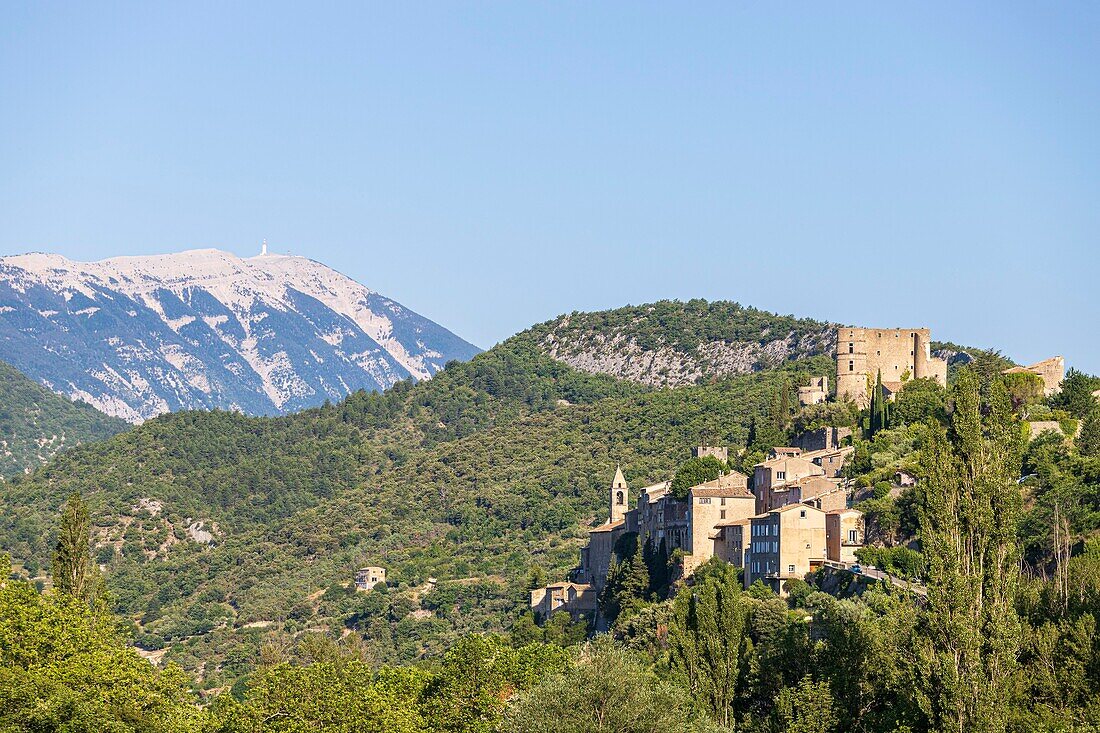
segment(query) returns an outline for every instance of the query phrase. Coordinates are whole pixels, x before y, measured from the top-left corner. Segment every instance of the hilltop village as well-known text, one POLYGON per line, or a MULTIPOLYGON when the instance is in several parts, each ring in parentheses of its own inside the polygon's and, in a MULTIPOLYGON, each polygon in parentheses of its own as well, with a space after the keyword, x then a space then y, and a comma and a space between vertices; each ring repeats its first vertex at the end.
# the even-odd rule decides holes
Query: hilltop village
MULTIPOLYGON (((601 626, 597 604, 624 538, 629 536, 678 562, 676 582, 689 582, 695 570, 714 557, 739 568, 745 588, 759 582, 781 596, 787 594, 788 584, 824 567, 858 570, 856 554, 866 541, 864 514, 853 506, 854 489, 844 470, 854 450, 850 427, 824 426, 797 434, 793 445, 772 447, 765 460, 752 466, 752 476, 732 470, 676 493, 671 479, 633 491, 619 466, 607 490, 607 521, 589 530, 589 538, 569 579, 530 591, 530 606, 538 620, 559 612, 567 612, 575 618, 595 617, 597 628, 601 626)), ((910 379, 930 379, 946 387, 948 362, 931 354, 930 329, 875 329, 842 327, 837 330, 835 394, 831 396, 828 376, 816 376, 798 390, 798 405, 806 407, 830 401, 849 401, 862 410, 871 407, 875 393, 891 401, 910 379)), ((1040 379, 1045 396, 1057 391, 1066 370, 1061 356, 1026 367, 1013 367, 1005 373, 1031 373, 1040 379)), ((703 444, 692 449, 694 459, 710 457, 726 465, 730 457, 730 448, 703 444)), ((1059 427, 1057 423, 1031 423, 1032 434, 1059 427)), ((912 484, 913 476, 901 472, 896 478, 899 485, 912 484)))

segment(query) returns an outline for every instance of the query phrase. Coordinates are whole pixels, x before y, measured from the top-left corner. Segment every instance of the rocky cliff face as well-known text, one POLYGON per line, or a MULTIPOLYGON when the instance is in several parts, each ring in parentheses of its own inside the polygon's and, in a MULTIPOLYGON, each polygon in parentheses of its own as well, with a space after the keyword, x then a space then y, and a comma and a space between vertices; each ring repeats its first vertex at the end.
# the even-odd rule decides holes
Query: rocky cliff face
POLYGON ((468 360, 480 350, 437 324, 317 262, 302 257, 266 255, 244 259, 216 250, 199 250, 170 255, 116 258, 92 263, 74 262, 58 255, 32 254, 0 258, 0 357, 60 394, 86 401, 106 413, 134 422, 179 409, 230 409, 252 414, 280 414, 341 398, 358 389, 383 389, 404 378, 428 379, 450 359, 468 360))
POLYGON ((571 314, 534 328, 531 333, 544 353, 577 369, 591 373, 605 374, 655 387, 676 387, 713 379, 767 369, 791 359, 836 353, 836 325, 766 313, 731 303, 676 302, 664 301, 652 305, 595 314, 571 314))

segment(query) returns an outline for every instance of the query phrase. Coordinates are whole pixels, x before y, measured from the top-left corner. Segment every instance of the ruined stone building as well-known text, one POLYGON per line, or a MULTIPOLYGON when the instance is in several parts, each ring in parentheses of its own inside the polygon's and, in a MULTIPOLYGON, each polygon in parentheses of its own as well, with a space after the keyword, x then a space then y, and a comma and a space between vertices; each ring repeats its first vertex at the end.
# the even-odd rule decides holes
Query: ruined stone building
POLYGON ((822 403, 826 401, 828 397, 828 378, 824 376, 812 378, 807 386, 802 386, 798 388, 798 401, 801 406, 807 406, 822 403))
POLYGON ((1044 396, 1048 397, 1059 390, 1065 375, 1065 361, 1063 356, 1056 356, 1025 367, 1014 367, 1004 370, 1003 374, 1022 373, 1033 373, 1043 381, 1044 396))
POLYGON ((540 619, 547 619, 556 612, 561 611, 568 612, 574 619, 596 612, 597 594, 592 585, 575 583, 566 581, 531 590, 530 606, 540 619))
POLYGON ((874 329, 843 327, 837 333, 837 399, 851 399, 863 409, 870 403, 870 390, 880 373, 884 384, 892 393, 896 393, 904 382, 911 378, 933 378, 946 387, 947 361, 930 356, 930 329, 874 329))
POLYGON ((806 431, 797 436, 795 440, 795 447, 799 448, 805 453, 816 451, 828 451, 840 448, 846 439, 851 437, 852 433, 851 429, 847 427, 821 427, 816 429, 806 431))

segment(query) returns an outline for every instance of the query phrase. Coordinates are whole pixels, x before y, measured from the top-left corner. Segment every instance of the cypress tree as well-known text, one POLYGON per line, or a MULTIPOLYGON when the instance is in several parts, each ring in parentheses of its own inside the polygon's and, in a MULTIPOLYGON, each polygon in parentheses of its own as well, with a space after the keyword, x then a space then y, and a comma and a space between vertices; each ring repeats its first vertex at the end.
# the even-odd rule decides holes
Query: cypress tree
POLYGON ((1091 457, 1100 456, 1100 408, 1093 408, 1084 419, 1080 433, 1076 440, 1077 449, 1081 455, 1091 457))
POLYGON ((650 577, 644 557, 642 543, 637 543, 634 555, 624 564, 624 571, 622 575, 620 608, 626 608, 637 604, 637 602, 648 600, 650 589, 650 577))
POLYGON ((744 677, 750 673, 749 659, 752 645, 749 635, 750 606, 743 601, 736 570, 729 566, 720 566, 706 576, 700 585, 682 588, 673 602, 669 630, 671 665, 682 676, 694 698, 702 702, 720 725, 730 727, 735 721, 735 701, 744 677))

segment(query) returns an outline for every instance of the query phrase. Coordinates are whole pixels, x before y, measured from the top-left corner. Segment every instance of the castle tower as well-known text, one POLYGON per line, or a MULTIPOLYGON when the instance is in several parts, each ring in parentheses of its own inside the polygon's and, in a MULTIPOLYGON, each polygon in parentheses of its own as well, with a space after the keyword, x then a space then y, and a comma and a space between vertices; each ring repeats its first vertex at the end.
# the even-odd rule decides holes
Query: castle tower
POLYGON ((867 407, 870 400, 870 387, 881 372, 883 382, 896 386, 912 378, 932 378, 946 386, 947 362, 930 354, 930 331, 926 328, 904 329, 872 329, 843 327, 837 330, 837 399, 851 398, 860 407, 867 407))
POLYGON ((620 467, 617 465, 615 476, 609 489, 609 522, 613 523, 624 519, 629 506, 629 490, 623 474, 620 467))

